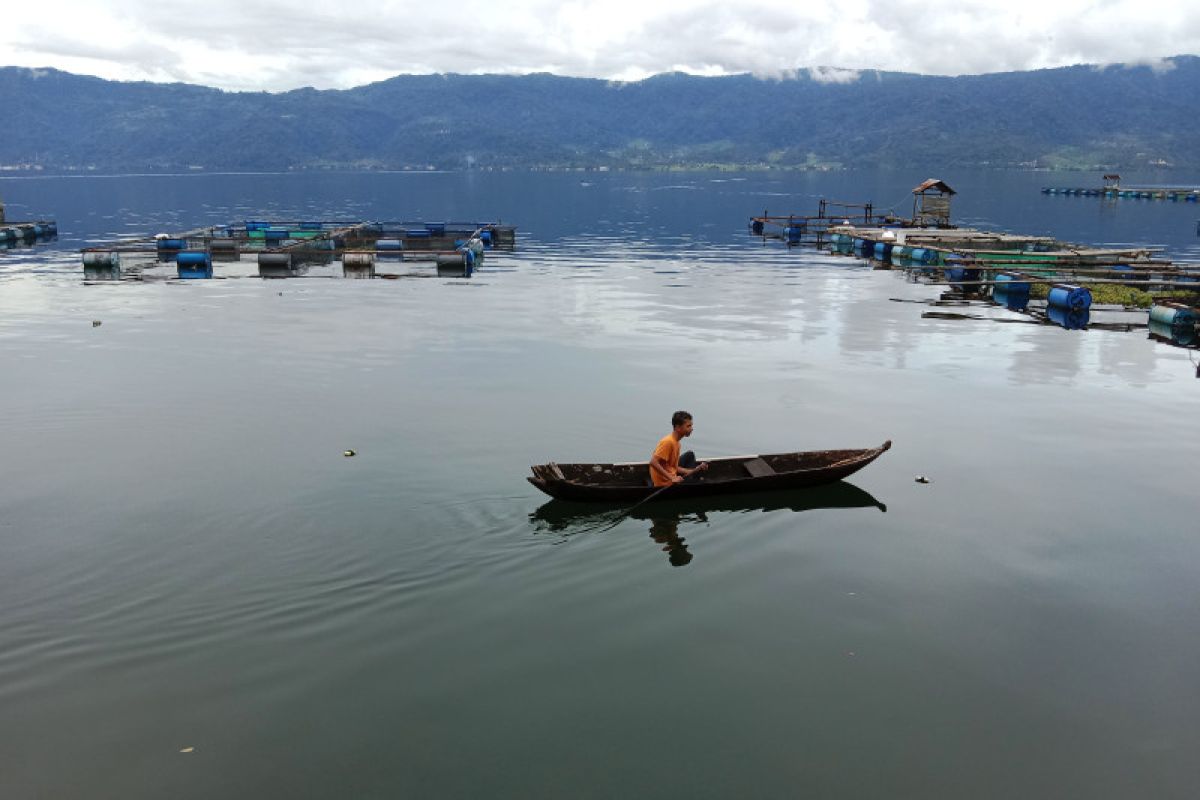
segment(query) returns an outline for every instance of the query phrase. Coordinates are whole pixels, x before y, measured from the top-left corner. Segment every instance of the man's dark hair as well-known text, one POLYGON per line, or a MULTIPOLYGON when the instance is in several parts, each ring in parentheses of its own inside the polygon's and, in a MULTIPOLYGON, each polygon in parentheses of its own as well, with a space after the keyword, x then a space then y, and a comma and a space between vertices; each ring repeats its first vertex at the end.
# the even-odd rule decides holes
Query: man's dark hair
POLYGON ((672 424, 672 427, 677 427, 683 424, 687 421, 693 419, 692 415, 689 412, 680 410, 675 412, 672 416, 671 420, 672 424))

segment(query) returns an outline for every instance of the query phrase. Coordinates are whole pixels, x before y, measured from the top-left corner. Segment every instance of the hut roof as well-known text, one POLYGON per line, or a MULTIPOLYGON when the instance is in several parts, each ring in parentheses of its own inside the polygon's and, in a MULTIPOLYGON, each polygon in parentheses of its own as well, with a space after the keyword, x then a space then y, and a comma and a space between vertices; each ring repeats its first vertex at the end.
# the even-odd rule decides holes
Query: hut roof
POLYGON ((946 181, 941 181, 934 178, 930 178, 911 192, 914 194, 919 194, 927 190, 934 188, 944 194, 958 194, 949 185, 946 181))
POLYGON ((931 188, 936 188, 943 193, 952 195, 957 193, 950 186, 943 181, 931 178, 926 180, 912 190, 912 194, 920 194, 931 188))

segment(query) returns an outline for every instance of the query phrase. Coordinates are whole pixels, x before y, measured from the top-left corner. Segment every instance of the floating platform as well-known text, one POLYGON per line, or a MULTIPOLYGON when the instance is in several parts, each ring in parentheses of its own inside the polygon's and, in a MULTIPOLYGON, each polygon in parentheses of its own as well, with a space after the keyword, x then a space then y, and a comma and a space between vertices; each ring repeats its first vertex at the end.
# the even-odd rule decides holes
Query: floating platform
POLYGON ((1200 202, 1200 187, 1192 186, 1136 185, 1121 185, 1119 174, 1111 173, 1103 176, 1103 185, 1098 187, 1042 187, 1041 192, 1048 195, 1099 197, 1110 199, 1159 199, 1188 202, 1200 202))
POLYGON ((1154 199, 1189 202, 1200 202, 1200 188, 1184 187, 1128 187, 1116 189, 1099 187, 1043 187, 1040 193, 1048 195, 1099 197, 1111 199, 1154 199))
POLYGON ((89 280, 114 280, 140 276, 148 269, 174 263, 178 279, 211 279, 216 275, 215 263, 254 260, 259 277, 292 277, 304 274, 309 266, 342 262, 344 278, 400 277, 380 267, 388 262, 433 262, 439 275, 469 277, 489 249, 513 249, 516 227, 497 223, 453 222, 402 222, 276 221, 252 220, 237 224, 219 225, 173 234, 163 234, 82 249, 84 276, 89 280))
POLYGON ((1097 248, 1063 242, 1045 236, 1029 236, 964 228, 919 228, 834 225, 828 231, 829 248, 835 252, 871 258, 884 263, 905 266, 915 263, 928 266, 951 265, 960 266, 967 262, 983 265, 1019 265, 1023 267, 1080 267, 1123 264, 1134 270, 1144 267, 1160 270, 1170 268, 1170 262, 1158 259, 1158 248, 1097 248))
POLYGON ((52 220, 41 220, 30 222, 0 222, 0 248, 32 244, 55 237, 58 232, 57 223, 52 220))

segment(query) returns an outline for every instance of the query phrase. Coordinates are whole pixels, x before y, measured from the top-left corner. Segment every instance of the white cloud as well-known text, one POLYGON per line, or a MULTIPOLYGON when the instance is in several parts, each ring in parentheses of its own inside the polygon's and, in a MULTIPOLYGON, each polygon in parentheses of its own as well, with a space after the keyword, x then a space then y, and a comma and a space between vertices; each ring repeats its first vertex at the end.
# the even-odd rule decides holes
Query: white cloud
POLYGON ((864 69, 950 75, 1055 67, 1078 63, 1137 62, 1159 70, 1170 67, 1164 56, 1200 52, 1200 15, 1192 12, 1191 0, 912 0, 846 0, 837 4, 803 4, 788 0, 660 0, 652 4, 630 0, 515 0, 502 4, 487 0, 456 0, 436 5, 405 0, 360 0, 349 7, 318 4, 305 7, 281 0, 214 0, 203 5, 177 0, 61 0, 51 17, 27 0, 11 0, 5 6, 8 18, 23 20, 0 37, 0 65, 51 67, 109 78, 192 82, 232 89, 346 88, 403 73, 449 72, 522 74, 531 72, 630 80, 673 69, 708 75, 746 73, 781 79, 805 71, 816 81, 851 81, 864 69))
POLYGON ((847 84, 855 82, 860 78, 861 72, 857 70, 853 70, 824 67, 810 67, 808 70, 809 77, 814 81, 820 83, 847 84))

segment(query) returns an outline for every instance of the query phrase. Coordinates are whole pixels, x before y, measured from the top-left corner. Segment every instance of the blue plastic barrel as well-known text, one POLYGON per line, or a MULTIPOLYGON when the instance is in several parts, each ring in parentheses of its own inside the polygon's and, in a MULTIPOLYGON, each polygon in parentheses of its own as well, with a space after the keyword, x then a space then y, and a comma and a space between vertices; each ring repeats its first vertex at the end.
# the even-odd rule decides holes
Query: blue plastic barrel
POLYGON ((182 279, 211 279, 213 275, 213 270, 211 254, 205 251, 182 251, 177 254, 176 259, 178 277, 182 279))
POLYGON ((881 261, 889 261, 894 247, 893 243, 887 242, 875 242, 873 250, 875 259, 881 261))
POLYGON ((272 243, 280 243, 288 238, 289 231, 275 228, 269 228, 264 231, 264 237, 267 242, 272 243))
POLYGON ((436 236, 441 237, 446 235, 446 224, 443 222, 432 222, 430 223, 425 223, 425 227, 431 236, 436 236))
POLYGON ((1027 306, 1030 298, 1028 291, 1016 291, 1012 292, 1006 291, 1001 286, 993 289, 992 297, 992 301, 1011 310, 1018 311, 1024 310, 1027 306))
POLYGON ((398 239, 378 239, 375 243, 375 248, 380 258, 391 260, 404 260, 404 249, 402 240, 398 239))
POLYGON ((1047 319, 1065 329, 1070 330, 1080 330, 1085 328, 1089 321, 1089 311, 1085 308, 1069 308, 1058 306, 1047 306, 1046 313, 1047 319))
POLYGON ((406 238, 421 239, 426 239, 430 238, 430 231, 427 229, 408 229, 404 231, 404 235, 406 238))
POLYGON ((1082 310, 1090 308, 1092 299, 1090 291, 1083 287, 1066 284, 1056 284, 1051 289, 1048 296, 1048 306, 1082 310))
POLYGON ((994 279, 996 282, 1004 284, 1003 287, 998 286, 995 288, 1001 288, 1005 291, 1012 292, 1023 292, 1028 295, 1030 289, 1030 285, 1023 275, 1016 273, 997 273, 994 279))
POLYGON ((272 226, 269 222, 262 221, 246 221, 245 226, 247 231, 251 231, 266 230, 272 226))

